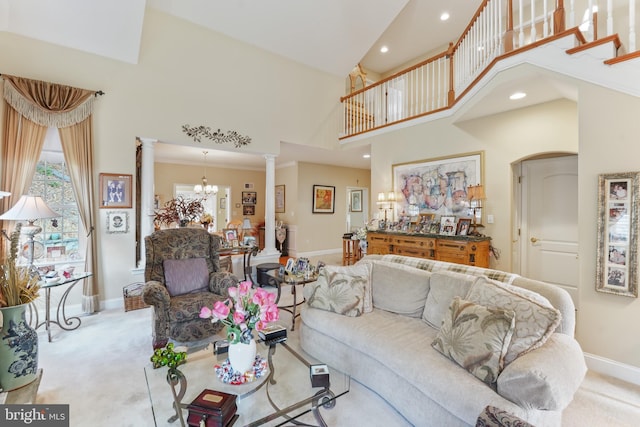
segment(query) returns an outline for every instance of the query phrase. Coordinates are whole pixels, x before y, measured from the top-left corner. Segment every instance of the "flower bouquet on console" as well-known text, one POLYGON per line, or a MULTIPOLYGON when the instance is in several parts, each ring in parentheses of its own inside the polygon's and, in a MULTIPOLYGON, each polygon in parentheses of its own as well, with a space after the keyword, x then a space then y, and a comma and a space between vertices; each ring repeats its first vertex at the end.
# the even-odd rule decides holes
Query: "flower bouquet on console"
POLYGON ((228 289, 229 298, 224 301, 217 301, 212 308, 202 307, 200 314, 200 318, 211 318, 213 322, 221 321, 227 328, 227 339, 229 343, 229 363, 232 370, 228 370, 226 366, 216 367, 217 375, 225 382, 239 384, 249 381, 255 377, 261 376, 266 368, 266 362, 256 357, 256 346, 253 334, 254 330, 261 331, 270 323, 279 320, 279 312, 275 301, 276 295, 268 292, 262 288, 253 289, 251 281, 245 281, 228 289))

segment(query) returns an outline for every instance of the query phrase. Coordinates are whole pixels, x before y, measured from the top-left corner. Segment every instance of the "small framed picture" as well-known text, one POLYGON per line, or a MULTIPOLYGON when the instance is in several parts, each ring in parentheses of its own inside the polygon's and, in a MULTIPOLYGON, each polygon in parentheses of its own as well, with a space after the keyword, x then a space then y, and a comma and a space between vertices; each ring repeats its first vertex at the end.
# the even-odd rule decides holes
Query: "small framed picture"
POLYGON ((107 228, 106 232, 110 234, 117 233, 128 233, 129 229, 129 220, 128 213, 124 211, 111 211, 107 213, 107 228))
POLYGON ((255 215, 255 205, 243 205, 243 215, 246 216, 250 216, 255 215))
POLYGON ((440 224, 440 235, 449 235, 451 236, 456 234, 456 216, 442 216, 440 224))
POLYGON ((468 234, 470 226, 471 226, 471 218, 461 218, 458 220, 457 229, 457 235, 465 236, 468 234))
POLYGON ((243 239, 243 246, 251 246, 249 247, 257 246, 257 241, 255 236, 244 236, 243 239))
POLYGON ((132 208, 132 175, 126 175, 106 173, 101 173, 99 176, 100 194, 100 208, 132 208))
POLYGON ((65 246, 51 246, 46 248, 47 258, 51 258, 55 259, 60 257, 65 254, 66 248, 65 246))
POLYGON ((296 260, 293 258, 289 258, 287 261, 285 268, 285 271, 289 273, 293 272, 294 269, 296 264, 296 260))
POLYGON ((252 191, 243 191, 242 194, 242 204, 245 205, 255 205, 257 200, 257 193, 252 191))
POLYGON ((326 213, 333 214, 335 210, 335 186, 317 185, 313 185, 313 206, 312 213, 326 213))
POLYGON ((223 231, 224 237, 226 241, 230 244, 234 243, 233 242, 233 241, 237 241, 238 239, 237 229, 233 228, 224 228, 223 231))
POLYGON ((352 190, 350 194, 351 210, 353 212, 362 212, 362 204, 363 190, 352 190))
POLYGON ((285 211, 285 185, 276 185, 275 188, 275 212, 278 213, 284 213, 285 211))

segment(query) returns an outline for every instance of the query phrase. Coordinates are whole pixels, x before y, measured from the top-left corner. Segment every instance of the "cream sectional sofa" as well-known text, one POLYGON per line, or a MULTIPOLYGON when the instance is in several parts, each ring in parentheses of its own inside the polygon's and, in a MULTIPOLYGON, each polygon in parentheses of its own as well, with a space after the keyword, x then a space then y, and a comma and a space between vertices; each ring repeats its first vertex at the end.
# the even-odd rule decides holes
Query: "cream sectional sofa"
POLYGON ((327 266, 317 281, 304 287, 306 303, 302 310, 300 334, 302 348, 312 356, 345 373, 377 393, 416 426, 474 426, 480 413, 488 406, 500 408, 536 426, 559 426, 563 409, 570 403, 586 373, 586 366, 581 348, 574 338, 575 308, 567 292, 555 286, 499 271, 393 255, 372 255, 364 258, 354 266, 342 267, 327 266), (471 340, 485 339, 493 348, 479 358, 460 356, 466 346, 454 347, 464 333, 471 340), (443 343, 454 345, 443 353, 443 343), (476 321, 478 329, 467 328, 476 321), (496 324, 486 321, 500 319, 496 324))

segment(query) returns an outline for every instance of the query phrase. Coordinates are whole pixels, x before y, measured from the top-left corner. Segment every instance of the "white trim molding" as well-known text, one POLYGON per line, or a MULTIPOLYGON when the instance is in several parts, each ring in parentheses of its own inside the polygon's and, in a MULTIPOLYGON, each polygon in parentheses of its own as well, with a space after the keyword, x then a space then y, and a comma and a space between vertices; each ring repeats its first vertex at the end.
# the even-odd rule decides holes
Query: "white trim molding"
POLYGON ((584 353, 585 360, 588 368, 596 372, 616 378, 620 380, 640 386, 640 368, 610 359, 588 353, 584 353))

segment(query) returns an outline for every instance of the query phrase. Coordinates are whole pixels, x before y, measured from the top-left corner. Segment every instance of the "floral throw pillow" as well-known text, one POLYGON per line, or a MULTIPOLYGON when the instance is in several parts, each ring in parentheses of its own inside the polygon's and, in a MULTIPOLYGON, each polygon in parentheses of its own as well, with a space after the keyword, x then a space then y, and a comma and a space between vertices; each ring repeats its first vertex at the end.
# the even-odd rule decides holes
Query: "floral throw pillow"
POLYGON ((352 317, 360 316, 364 311, 365 290, 366 284, 369 280, 368 274, 364 277, 362 276, 346 274, 343 272, 333 272, 326 268, 321 271, 316 282, 308 285, 311 289, 305 293, 308 305, 312 307, 352 317))
POLYGON ((440 330, 432 344, 435 349, 457 363, 482 381, 490 385, 494 385, 504 365, 504 358, 514 330, 515 320, 515 313, 511 310, 489 308, 455 297, 443 322, 440 330))
POLYGON ((510 286, 481 276, 471 287, 465 298, 478 304, 490 307, 499 307, 515 311, 516 317, 514 335, 505 358, 505 363, 509 364, 519 356, 543 345, 555 330, 561 321, 561 313, 550 304, 547 299, 538 294, 536 298, 532 297, 531 292, 522 292, 514 286, 510 286))

